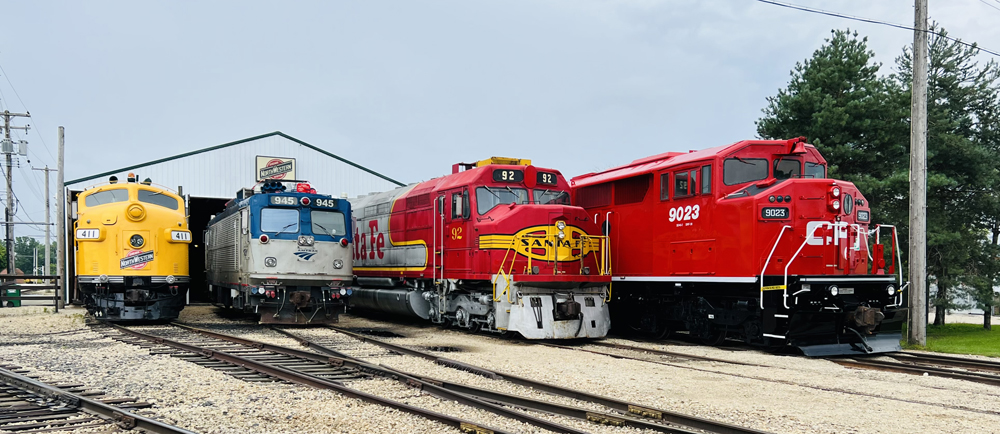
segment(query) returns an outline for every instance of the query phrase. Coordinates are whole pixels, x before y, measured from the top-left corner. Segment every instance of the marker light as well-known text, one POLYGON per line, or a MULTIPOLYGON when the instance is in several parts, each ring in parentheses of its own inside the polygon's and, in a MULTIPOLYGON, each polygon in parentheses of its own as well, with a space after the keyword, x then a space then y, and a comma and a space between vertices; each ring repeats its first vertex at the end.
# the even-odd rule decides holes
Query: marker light
POLYGON ((340 296, 341 294, 342 296, 347 294, 347 290, 345 288, 341 288, 339 292, 340 296))
POLYGON ((347 247, 348 245, 348 240, 345 238, 341 238, 340 243, 342 247, 347 247))
POLYGON ((333 261, 333 265, 335 269, 339 269, 343 268, 343 261, 340 259, 336 259, 333 261))
POLYGON ((269 239, 269 238, 266 234, 262 234, 259 238, 260 243, 264 244, 268 243, 269 239))
POLYGON ((167 275, 169 276, 166 276, 165 280, 168 284, 172 284, 176 282, 176 277, 172 275, 167 275))
POLYGON ((308 206, 311 202, 309 198, 307 197, 303 197, 300 199, 300 203, 304 206, 308 206))
POLYGON ((890 284, 886 287, 886 288, 888 295, 890 295, 891 296, 896 294, 896 289, 894 285, 890 284))
POLYGON ((832 285, 827 289, 829 290, 831 295, 834 296, 840 295, 839 294, 839 289, 836 285, 832 285))

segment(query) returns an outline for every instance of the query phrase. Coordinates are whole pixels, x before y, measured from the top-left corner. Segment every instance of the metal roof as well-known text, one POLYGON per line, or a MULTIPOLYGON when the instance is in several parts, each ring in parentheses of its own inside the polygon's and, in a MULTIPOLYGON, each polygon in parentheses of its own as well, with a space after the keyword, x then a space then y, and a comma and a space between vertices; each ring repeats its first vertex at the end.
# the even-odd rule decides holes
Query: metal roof
POLYGON ((345 193, 351 196, 389 190, 406 184, 279 131, 269 133, 204 148, 197 150, 66 181, 65 185, 77 190, 105 180, 113 174, 124 180, 127 172, 137 172, 140 179, 148 177, 158 184, 169 186, 183 186, 185 194, 204 197, 231 198, 240 188, 252 186, 255 181, 255 155, 296 158, 297 178, 310 181, 321 193, 336 196, 345 193))

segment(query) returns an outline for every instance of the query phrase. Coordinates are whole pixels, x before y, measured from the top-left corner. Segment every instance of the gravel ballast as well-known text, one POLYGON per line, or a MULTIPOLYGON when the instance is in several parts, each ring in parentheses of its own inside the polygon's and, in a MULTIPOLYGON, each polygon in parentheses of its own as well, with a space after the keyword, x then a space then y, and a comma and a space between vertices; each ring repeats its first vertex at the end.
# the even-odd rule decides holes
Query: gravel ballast
MULTIPOLYGON (((631 360, 416 324, 343 315, 339 327, 390 330, 405 337, 381 339, 415 348, 448 347, 459 351, 437 353, 442 357, 643 405, 727 422, 771 432, 792 433, 844 433, 983 432, 983 427, 1000 426, 1000 392, 991 386, 950 379, 850 369, 825 360, 748 351, 735 351, 699 346, 678 346, 610 339, 614 342, 761 365, 757 366, 677 359, 629 350, 584 345, 584 349, 639 358, 650 361, 631 360)), ((416 416, 307 387, 276 383, 251 383, 165 355, 150 355, 148 350, 112 340, 85 327, 81 309, 67 309, 55 315, 33 307, 0 309, 0 359, 32 370, 45 380, 85 383, 87 387, 106 391, 109 397, 131 396, 157 404, 143 414, 202 433, 276 433, 459 432, 446 426, 416 416)), ((325 328, 289 329, 300 336, 339 342, 337 349, 386 366, 447 381, 563 404, 603 410, 598 406, 551 395, 442 366, 415 357, 390 355, 325 328)), ((350 384, 371 393, 516 432, 545 432, 534 427, 431 397, 389 380, 367 380, 350 384)), ((294 340, 244 319, 219 317, 214 306, 190 306, 182 312, 181 322, 288 347, 301 348, 294 340)), ((600 426, 554 416, 544 418, 596 433, 641 432, 600 426)))

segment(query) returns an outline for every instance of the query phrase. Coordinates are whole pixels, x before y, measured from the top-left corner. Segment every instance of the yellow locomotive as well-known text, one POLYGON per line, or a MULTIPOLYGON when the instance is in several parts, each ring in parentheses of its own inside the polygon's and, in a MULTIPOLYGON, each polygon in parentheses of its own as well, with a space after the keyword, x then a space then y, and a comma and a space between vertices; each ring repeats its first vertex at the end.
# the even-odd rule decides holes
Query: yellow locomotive
POLYGON ((118 183, 114 176, 107 183, 87 189, 77 197, 78 217, 75 224, 76 272, 82 297, 89 311, 99 319, 111 321, 169 321, 178 317, 190 285, 188 248, 192 238, 187 223, 184 200, 172 190, 151 183, 148 178, 140 183, 135 175, 130 173, 126 183, 118 183))

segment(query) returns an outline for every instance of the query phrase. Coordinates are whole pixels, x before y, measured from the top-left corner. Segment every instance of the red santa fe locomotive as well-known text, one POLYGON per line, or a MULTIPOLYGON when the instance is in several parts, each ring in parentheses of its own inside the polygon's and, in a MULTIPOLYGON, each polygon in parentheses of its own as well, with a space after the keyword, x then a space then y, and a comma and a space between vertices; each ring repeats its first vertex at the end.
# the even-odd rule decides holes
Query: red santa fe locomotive
POLYGON ((428 319, 439 324, 497 332, 516 332, 531 340, 605 336, 609 328, 607 258, 606 238, 582 208, 570 205, 569 184, 558 171, 530 166, 530 161, 496 157, 473 164, 456 164, 451 175, 352 200, 356 245, 354 269, 360 287, 351 298, 351 308, 383 311, 428 319))
POLYGON ((687 330, 707 343, 718 344, 728 337, 763 346, 797 345, 806 355, 899 351, 900 328, 904 315, 901 272, 897 277, 898 258, 895 227, 871 225, 870 204, 852 183, 826 178, 826 161, 814 147, 801 138, 784 141, 748 141, 687 153, 666 153, 634 161, 628 165, 572 179, 574 198, 604 229, 612 241, 611 260, 613 279, 611 310, 614 323, 662 336, 674 330, 687 330))

